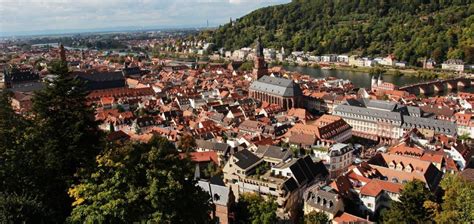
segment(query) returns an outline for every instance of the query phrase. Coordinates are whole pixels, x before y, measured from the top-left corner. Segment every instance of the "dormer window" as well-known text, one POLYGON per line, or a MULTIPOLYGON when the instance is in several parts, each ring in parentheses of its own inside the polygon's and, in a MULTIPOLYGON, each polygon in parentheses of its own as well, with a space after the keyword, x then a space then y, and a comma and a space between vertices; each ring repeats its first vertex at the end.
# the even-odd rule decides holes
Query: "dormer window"
POLYGON ((398 165, 397 163, 397 170, 403 170, 404 168, 404 166, 402 162, 401 161, 398 165))
POLYGON ((389 163, 389 168, 394 169, 395 169, 395 162, 393 161, 389 163))

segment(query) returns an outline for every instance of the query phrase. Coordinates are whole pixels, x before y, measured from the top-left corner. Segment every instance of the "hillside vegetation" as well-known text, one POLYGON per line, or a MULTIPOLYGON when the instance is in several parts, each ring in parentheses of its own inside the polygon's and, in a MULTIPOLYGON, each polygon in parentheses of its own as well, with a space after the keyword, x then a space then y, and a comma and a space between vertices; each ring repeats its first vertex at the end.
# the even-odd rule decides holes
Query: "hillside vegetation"
POLYGON ((213 31, 202 34, 218 46, 223 47, 227 50, 232 50, 251 45, 259 34, 265 46, 279 49, 283 46, 288 50, 298 51, 303 50, 316 54, 337 53, 355 53, 361 55, 384 55, 392 53, 400 60, 415 64, 423 57, 431 57, 439 63, 449 58, 462 59, 468 63, 474 63, 474 2, 470 0, 403 0, 399 1, 379 0, 293 0, 291 3, 263 8, 255 11, 231 23, 226 24, 213 31))

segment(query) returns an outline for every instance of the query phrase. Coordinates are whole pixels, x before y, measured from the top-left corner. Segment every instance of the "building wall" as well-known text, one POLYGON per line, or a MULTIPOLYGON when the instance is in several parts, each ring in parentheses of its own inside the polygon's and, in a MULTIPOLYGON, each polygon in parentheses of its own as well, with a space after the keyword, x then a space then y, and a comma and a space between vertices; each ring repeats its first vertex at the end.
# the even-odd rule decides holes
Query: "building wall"
MULTIPOLYGON (((305 201, 303 209, 305 215, 306 215, 312 212, 323 212, 328 216, 329 220, 333 220, 335 215, 329 212, 327 212, 323 210, 321 210, 310 205, 305 201)), ((336 203, 335 206, 337 206, 337 211, 342 211, 344 210, 343 205, 342 203, 336 203)))
POLYGON ((290 108, 298 107, 299 105, 298 99, 295 97, 283 97, 276 95, 274 95, 258 91, 255 91, 251 89, 249 91, 249 96, 253 98, 258 100, 267 102, 271 104, 276 104, 280 106, 285 110, 292 109, 290 108))
POLYGON ((228 215, 229 211, 227 206, 220 205, 216 205, 216 208, 215 215, 218 219, 219 220, 218 223, 221 224, 228 224, 229 222, 228 218, 229 219, 228 215))
POLYGON ((370 212, 370 213, 374 213, 376 209, 376 198, 371 196, 365 195, 360 195, 360 198, 363 204, 363 210, 366 210, 370 212))
POLYGON ((468 134, 471 137, 469 138, 474 138, 474 127, 472 126, 461 125, 457 124, 457 131, 458 135, 468 134))
POLYGON ((336 135, 329 140, 332 140, 338 143, 342 143, 348 141, 350 138, 351 140, 352 134, 352 129, 353 128, 349 129, 343 132, 336 135))
POLYGON ((354 114, 349 114, 341 113, 336 111, 335 115, 341 116, 353 129, 351 130, 354 132, 364 133, 364 134, 383 137, 388 138, 397 139, 403 136, 403 130, 401 127, 401 121, 382 120, 378 120, 374 117, 362 116, 354 114))
POLYGON ((443 70, 447 70, 460 71, 460 72, 464 71, 464 65, 456 64, 444 64, 443 62, 442 67, 443 70))
POLYGON ((348 167, 352 164, 353 158, 353 150, 351 150, 339 156, 332 156, 330 157, 329 166, 330 178, 335 178, 344 172, 347 171, 348 167))

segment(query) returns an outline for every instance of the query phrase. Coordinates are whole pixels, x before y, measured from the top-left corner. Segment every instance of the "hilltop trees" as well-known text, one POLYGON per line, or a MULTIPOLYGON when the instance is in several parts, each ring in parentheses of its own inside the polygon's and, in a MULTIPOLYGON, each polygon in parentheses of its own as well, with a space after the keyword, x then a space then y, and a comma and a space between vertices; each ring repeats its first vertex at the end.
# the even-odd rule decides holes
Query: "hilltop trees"
POLYGON ((316 54, 335 53, 347 53, 351 52, 366 55, 383 55, 394 53, 398 60, 403 60, 413 65, 422 57, 433 57, 438 63, 450 58, 464 59, 468 63, 473 63, 472 51, 473 41, 471 37, 474 31, 472 26, 474 5, 471 1, 396 1, 374 0, 361 1, 343 0, 339 1, 325 0, 299 0, 286 4, 263 8, 255 11, 237 20, 233 25, 229 24, 223 25, 212 34, 210 40, 219 46, 231 50, 251 45, 258 35, 263 36, 262 40, 266 46, 278 49, 282 47, 296 51, 305 50, 316 54))

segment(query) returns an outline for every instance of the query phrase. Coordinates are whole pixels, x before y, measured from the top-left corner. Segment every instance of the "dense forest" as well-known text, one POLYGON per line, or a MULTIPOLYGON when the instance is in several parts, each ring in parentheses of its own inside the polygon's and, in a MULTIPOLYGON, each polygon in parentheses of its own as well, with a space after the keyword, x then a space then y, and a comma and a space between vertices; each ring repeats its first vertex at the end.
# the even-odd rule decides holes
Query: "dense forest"
POLYGON ((259 34, 265 46, 279 49, 283 47, 289 51, 302 51, 312 52, 317 55, 331 53, 349 53, 372 56, 394 54, 398 60, 406 61, 412 65, 416 64, 420 58, 427 57, 440 62, 450 58, 463 60, 469 64, 474 63, 474 2, 470 0, 404 0, 400 1, 378 0, 293 0, 291 3, 263 8, 255 11, 237 20, 220 27, 216 30, 202 33, 202 37, 206 38, 229 51, 251 45, 259 34))

